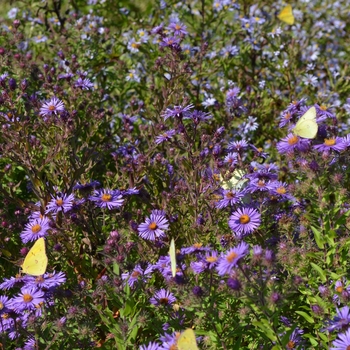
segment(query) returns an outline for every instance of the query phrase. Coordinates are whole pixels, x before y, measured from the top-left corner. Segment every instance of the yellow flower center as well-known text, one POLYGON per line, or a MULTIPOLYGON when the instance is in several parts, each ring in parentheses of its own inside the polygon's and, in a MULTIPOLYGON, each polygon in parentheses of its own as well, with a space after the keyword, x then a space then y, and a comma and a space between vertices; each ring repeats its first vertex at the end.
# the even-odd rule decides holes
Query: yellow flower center
POLYGON ((294 349, 295 345, 295 342, 291 340, 287 343, 287 348, 290 349, 294 349))
POLYGON ((291 114, 289 112, 285 114, 284 118, 287 120, 289 120, 291 118, 291 114))
POLYGON ((138 48, 140 45, 139 44, 134 42, 134 43, 131 44, 132 48, 138 48))
POLYGON ((169 299, 165 297, 164 298, 160 298, 159 301, 159 303, 163 305, 167 305, 169 301, 169 299))
POLYGON ((29 294, 23 294, 23 301, 27 303, 31 302, 33 299, 33 297, 29 294))
POLYGON ((150 230, 154 230, 158 228, 157 224, 154 222, 153 222, 149 224, 149 228, 150 230))
POLYGON ((226 192, 226 197, 229 199, 233 199, 235 196, 233 192, 231 191, 227 193, 226 192))
POLYGON ((343 291, 343 286, 338 286, 336 289, 337 292, 340 293, 343 291))
POLYGON ((53 105, 51 105, 47 108, 51 111, 54 111, 55 110, 55 106, 53 105))
POLYGON ((290 145, 294 145, 298 142, 299 138, 295 135, 292 135, 292 136, 288 138, 288 144, 290 145))
POLYGON ((59 198, 61 199, 57 199, 56 201, 56 205, 58 206, 62 206, 63 204, 63 199, 59 198))
POLYGON ((201 243, 196 243, 192 245, 194 246, 193 247, 197 249, 199 249, 204 245, 201 243))
POLYGON ((230 263, 232 263, 235 258, 237 258, 238 254, 234 252, 231 252, 226 258, 226 260, 230 263))
POLYGON ((175 27, 176 30, 180 30, 181 28, 182 27, 178 24, 176 24, 175 27))
POLYGON ((250 222, 250 218, 249 215, 246 214, 242 215, 239 219, 240 223, 242 224, 246 224, 250 222))
POLYGON ((285 194, 286 192, 286 191, 285 187, 282 186, 278 188, 277 187, 276 192, 279 194, 285 194))
POLYGON ((213 256, 208 256, 210 257, 206 257, 206 261, 209 263, 213 263, 217 261, 219 259, 217 257, 213 256))
POLYGON ((327 110, 327 106, 323 105, 321 105, 320 108, 321 110, 326 111, 327 110))
POLYGON ((139 33, 140 37, 142 37, 146 34, 142 31, 139 33))
POLYGON ((112 197, 111 194, 105 193, 101 196, 101 200, 104 202, 108 202, 110 201, 112 197))
POLYGON ((7 313, 5 313, 0 316, 4 319, 8 319, 9 318, 9 314, 7 313))
POLYGON ((332 146, 336 144, 336 140, 335 138, 332 138, 328 139, 324 139, 324 145, 328 146, 332 146))
POLYGON ((261 19, 259 17, 255 17, 255 19, 257 22, 261 19))
POLYGON ((259 180, 258 182, 258 186, 261 187, 265 187, 265 185, 266 185, 264 180, 259 180))
POLYGON ((4 307, 4 304, 0 301, 0 309, 1 311, 4 307))
POLYGON ((36 277, 35 281, 38 283, 41 283, 45 281, 43 277, 41 276, 37 276, 39 277, 36 277))
POLYGON ((34 224, 36 225, 33 225, 31 229, 32 229, 32 233, 34 234, 38 233, 41 229, 41 226, 38 224, 34 224))
POLYGON ((139 276, 140 276, 141 273, 138 271, 133 271, 131 275, 131 277, 136 278, 139 276))

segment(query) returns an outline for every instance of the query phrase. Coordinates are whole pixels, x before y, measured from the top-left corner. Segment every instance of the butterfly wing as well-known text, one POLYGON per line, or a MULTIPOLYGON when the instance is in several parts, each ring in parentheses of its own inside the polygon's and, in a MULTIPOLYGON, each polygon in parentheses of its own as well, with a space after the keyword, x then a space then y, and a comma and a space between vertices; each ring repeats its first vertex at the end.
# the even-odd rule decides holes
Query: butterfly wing
POLYGON ((174 239, 172 238, 170 245, 169 252, 170 257, 171 265, 172 276, 175 277, 176 275, 176 252, 174 239))
POLYGON ((237 169, 233 172, 233 175, 230 180, 224 181, 221 175, 220 174, 221 186, 224 190, 229 190, 233 189, 240 190, 243 186, 244 184, 247 180, 242 177, 245 175, 245 174, 243 170, 237 169))
POLYGON ((177 349, 180 350, 199 350, 197 344, 195 334, 193 330, 189 328, 182 332, 177 342, 177 349))
POLYGON ((314 107, 312 107, 308 109, 300 119, 300 121, 309 120, 316 120, 316 108, 314 107))
POLYGON ((46 271, 48 260, 46 253, 45 245, 45 241, 43 237, 42 237, 37 240, 33 246, 29 251, 26 256, 22 265, 22 271, 27 274, 35 276, 43 275, 46 271))
POLYGON ((295 20, 292 10, 292 6, 290 4, 283 8, 282 10, 278 15, 277 17, 282 21, 290 25, 293 25, 295 20))
POLYGON ((316 121, 316 111, 315 107, 311 107, 298 121, 295 126, 293 130, 292 130, 294 134, 303 138, 312 139, 316 137, 318 130, 318 125, 316 121))

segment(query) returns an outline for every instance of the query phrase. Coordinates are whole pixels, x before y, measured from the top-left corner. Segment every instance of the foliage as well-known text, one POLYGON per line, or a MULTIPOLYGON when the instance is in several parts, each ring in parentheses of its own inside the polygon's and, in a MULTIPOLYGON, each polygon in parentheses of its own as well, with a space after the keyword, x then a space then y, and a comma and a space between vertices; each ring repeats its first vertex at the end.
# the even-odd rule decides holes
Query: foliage
MULTIPOLYGON (((347 1, 299 1, 293 8, 295 23, 289 26, 276 17, 283 8, 282 1, 205 0, 185 1, 33 1, 17 4, 1 17, 0 56, 0 179, 1 220, 0 233, 0 317, 2 347, 8 349, 177 349, 177 340, 184 329, 194 328, 200 349, 330 349, 345 349, 350 346, 349 283, 349 156, 350 140, 348 120, 350 92, 347 37, 350 6, 347 1), (39 237, 45 237, 48 271, 42 276, 28 276, 19 270, 30 248, 39 237), (296 123, 313 105, 316 109, 317 136, 304 139, 292 133, 296 123), (171 239, 175 239, 177 270, 173 277, 168 249, 171 239)), ((42 260, 43 249, 36 256, 42 260)))

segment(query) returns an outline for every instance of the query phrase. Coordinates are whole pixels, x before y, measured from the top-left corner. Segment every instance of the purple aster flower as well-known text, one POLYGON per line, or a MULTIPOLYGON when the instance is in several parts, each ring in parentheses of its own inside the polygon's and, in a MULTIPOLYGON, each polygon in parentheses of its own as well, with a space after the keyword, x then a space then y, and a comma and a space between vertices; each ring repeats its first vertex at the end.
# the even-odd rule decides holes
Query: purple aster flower
POLYGON ((147 240, 151 240, 153 241, 157 239, 165 237, 164 230, 167 230, 169 226, 168 221, 165 216, 165 212, 158 210, 153 210, 149 218, 146 218, 145 222, 140 224, 138 227, 139 236, 147 240))
POLYGON ((178 46, 180 43, 180 39, 177 37, 166 37, 164 38, 163 38, 159 45, 163 47, 169 47, 178 46))
POLYGON ((48 204, 46 209, 45 214, 52 213, 56 214, 61 211, 65 213, 69 211, 73 207, 74 195, 72 194, 69 195, 65 194, 59 194, 55 197, 51 195, 52 199, 48 204))
POLYGON ((268 185, 269 188, 271 188, 271 192, 270 193, 278 199, 289 200, 293 200, 295 199, 292 195, 288 193, 288 185, 285 183, 278 181, 274 181, 269 184, 268 185))
POLYGON ((147 345, 141 345, 139 349, 140 350, 160 350, 160 345, 154 342, 151 342, 147 345))
POLYGON ((188 255, 186 254, 191 254, 203 252, 209 251, 212 250, 208 247, 202 245, 204 244, 200 243, 194 243, 192 246, 184 248, 181 248, 181 249, 180 253, 183 254, 188 255))
POLYGON ((289 340, 286 346, 286 349, 296 349, 303 341, 302 337, 301 339, 301 334, 305 333, 297 327, 292 333, 289 338, 289 340))
POLYGON ((102 208, 106 207, 111 210, 112 209, 121 207, 124 201, 124 200, 120 191, 118 190, 103 189, 99 190, 95 190, 92 196, 89 197, 89 200, 95 202, 98 207, 102 208))
POLYGON ((34 350, 38 349, 38 344, 36 342, 35 338, 31 337, 30 338, 26 340, 23 350, 34 350))
POLYGON ((177 132, 173 129, 168 131, 167 131, 160 135, 156 137, 156 141, 155 139, 156 144, 160 144, 166 141, 169 141, 176 133, 177 132))
POLYGON ((227 147, 227 149, 231 152, 240 152, 248 148, 249 145, 247 141, 243 140, 239 141, 234 141, 229 143, 227 147))
POLYGON ((343 143, 345 143, 347 148, 348 147, 350 146, 350 134, 347 135, 342 138, 343 143))
POLYGON ((165 112, 161 115, 165 118, 163 119, 166 120, 169 118, 173 118, 175 117, 179 118, 184 116, 184 114, 194 107, 191 103, 190 105, 184 107, 180 105, 179 106, 175 106, 171 109, 172 108, 167 108, 165 112))
POLYGON ((335 330, 343 330, 347 329, 350 322, 350 310, 348 306, 344 306, 344 307, 340 309, 336 308, 337 314, 333 319, 329 321, 329 326, 325 327, 322 331, 327 330, 331 332, 335 330))
POLYGON ((312 147, 320 152, 327 152, 331 150, 340 151, 341 151, 347 148, 347 143, 345 142, 344 141, 342 137, 333 137, 324 139, 324 143, 319 145, 315 145, 312 147))
POLYGON ((38 238, 47 236, 47 232, 50 228, 50 222, 48 218, 47 217, 43 217, 43 218, 34 219, 25 225, 25 228, 20 235, 21 239, 23 243, 27 243, 31 241, 36 241, 38 238))
POLYGON ((330 350, 348 350, 350 346, 350 327, 345 333, 339 334, 338 333, 338 338, 332 343, 333 347, 330 348, 330 350))
POLYGON ((93 90, 94 86, 94 84, 89 80, 91 79, 85 78, 78 78, 74 85, 75 87, 80 88, 83 90, 93 90))
POLYGON ((180 333, 179 332, 175 332, 170 335, 171 334, 164 334, 162 337, 161 335, 159 339, 162 343, 161 348, 159 349, 166 350, 170 350, 177 349, 177 340, 180 335, 180 333))
POLYGON ((173 35, 178 36, 184 35, 188 34, 187 29, 186 31, 187 26, 179 22, 171 22, 167 28, 168 29, 173 32, 173 35))
POLYGON ((204 112, 197 110, 192 111, 194 112, 186 112, 184 115, 184 119, 192 119, 193 123, 197 125, 201 122, 203 122, 211 119, 212 117, 212 115, 210 113, 204 112))
POLYGON ((232 206, 236 204, 240 201, 241 198, 243 198, 244 194, 243 192, 237 191, 233 189, 229 190, 223 190, 223 196, 224 198, 215 203, 216 208, 221 209, 226 207, 230 205, 232 206))
POLYGON ((323 105, 319 106, 318 104, 315 104, 315 106, 317 113, 318 118, 317 119, 318 122, 327 119, 327 118, 336 119, 336 116, 331 112, 327 106, 323 105))
POLYGON ((11 279, 6 279, 6 278, 3 280, 5 281, 0 284, 0 289, 3 290, 7 290, 12 288, 16 286, 16 287, 26 283, 29 279, 30 276, 28 275, 17 275, 14 277, 9 278, 11 279))
POLYGON ((42 116, 51 116, 54 114, 56 115, 60 113, 65 111, 64 105, 62 101, 55 97, 52 97, 50 100, 42 104, 42 106, 39 113, 42 116))
POLYGON ((10 311, 10 305, 9 298, 6 296, 0 296, 0 316, 5 313, 9 313, 10 311))
POLYGON ((42 276, 30 276, 30 278, 25 285, 30 286, 34 286, 38 288, 44 288, 49 289, 60 285, 66 282, 66 278, 65 273, 61 272, 55 273, 57 272, 52 272, 54 273, 46 273, 42 276))
POLYGON ((250 208, 239 208, 230 216, 229 223, 230 228, 234 231, 239 238, 251 233, 260 226, 261 222, 261 217, 259 213, 256 209, 250 208))
POLYGON ((36 288, 31 286, 32 287, 23 287, 20 294, 12 299, 10 303, 12 310, 13 308, 16 312, 20 312, 26 310, 35 310, 37 305, 44 302, 45 301, 44 296, 44 292, 36 288))
POLYGON ((176 299, 172 293, 165 289, 158 290, 160 291, 155 292, 154 296, 150 299, 150 303, 157 306, 168 306, 175 302, 177 300, 176 299))
POLYGON ((195 261, 197 262, 192 261, 190 264, 191 269, 192 269, 195 274, 199 274, 206 270, 206 265, 204 261, 195 261))
POLYGON ((297 136, 292 133, 290 133, 284 138, 279 142, 277 144, 277 149, 281 154, 288 153, 292 153, 295 151, 304 152, 308 151, 310 146, 310 142, 308 139, 304 139, 297 136))
POLYGON ((234 152, 231 152, 227 154, 224 159, 224 162, 230 166, 233 166, 237 164, 238 160, 237 161, 238 155, 238 154, 234 152))
POLYGON ((92 181, 84 184, 81 184, 79 181, 73 188, 73 190, 88 191, 95 188, 100 186, 101 185, 99 181, 93 180, 92 181))
POLYGON ((219 276, 220 275, 230 274, 233 268, 236 267, 240 259, 247 255, 249 252, 249 246, 246 242, 242 242, 236 247, 232 248, 225 253, 222 253, 222 254, 219 260, 216 268, 218 272, 219 276))
POLYGON ((124 196, 132 195, 136 195, 139 194, 140 191, 135 187, 125 190, 121 191, 121 194, 124 196))
POLYGON ((288 124, 290 124, 292 119, 294 115, 289 111, 283 111, 280 117, 279 127, 281 128, 287 125, 288 124))
POLYGON ((250 193, 253 193, 258 191, 263 192, 269 192, 268 184, 270 184, 271 183, 263 179, 255 178, 257 179, 252 180, 249 184, 244 190, 250 193))
POLYGON ((148 265, 144 270, 138 263, 138 266, 137 264, 132 272, 133 273, 125 272, 127 273, 122 273, 122 280, 127 280, 127 282, 130 287, 134 287, 135 284, 139 281, 144 283, 148 279, 150 278, 154 268, 152 265, 148 265))

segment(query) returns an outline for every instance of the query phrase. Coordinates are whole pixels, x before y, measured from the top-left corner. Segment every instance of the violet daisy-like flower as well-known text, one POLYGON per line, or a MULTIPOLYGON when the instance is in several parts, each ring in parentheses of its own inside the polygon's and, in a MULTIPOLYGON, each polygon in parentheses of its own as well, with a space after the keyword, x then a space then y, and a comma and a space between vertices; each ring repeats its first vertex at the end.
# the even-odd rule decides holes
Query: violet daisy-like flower
POLYGON ((330 137, 332 138, 328 138, 324 139, 324 144, 315 145, 312 147, 320 152, 327 152, 331 150, 340 151, 341 151, 347 148, 347 143, 345 142, 344 141, 342 137, 330 137))
POLYGON ((230 217, 229 222, 229 226, 235 233, 239 238, 251 233, 260 226, 261 222, 261 217, 259 213, 256 209, 252 208, 238 208, 230 217))
POLYGON ((177 132, 173 129, 168 131, 167 131, 160 135, 156 137, 156 141, 155 139, 156 144, 160 144, 166 141, 169 141, 176 133, 177 132))
POLYGON ((216 268, 218 272, 219 276, 220 275, 230 274, 233 268, 236 267, 240 259, 241 259, 248 254, 249 250, 249 246, 246 242, 242 242, 236 247, 232 248, 225 253, 222 254, 219 260, 216 268))
POLYGON ((3 280, 5 281, 0 284, 0 290, 7 290, 12 288, 16 286, 21 286, 22 284, 26 284, 27 281, 29 281, 29 275, 21 275, 19 274, 14 277, 10 277, 10 279, 6 279, 6 278, 3 280))
POLYGON ((118 190, 102 189, 100 190, 95 190, 91 196, 90 195, 89 200, 95 202, 95 203, 98 207, 102 208, 106 207, 111 210, 112 209, 121 207, 124 201, 124 200, 120 191, 118 190))
POLYGON ((91 79, 85 78, 78 78, 74 85, 74 86, 83 90, 93 90, 94 86, 94 84, 89 80, 91 79))
POLYGON ((160 345, 154 342, 151 342, 147 345, 141 345, 139 349, 140 350, 160 350, 160 345))
POLYGON ((9 298, 6 296, 0 296, 0 318, 2 314, 7 313, 10 311, 10 307, 9 309, 10 303, 9 298))
POLYGON ((186 31, 187 26, 179 22, 171 22, 167 28, 169 30, 173 32, 173 34, 177 36, 184 35, 188 34, 187 29, 186 31))
POLYGON ((295 151, 304 152, 308 151, 310 147, 310 143, 308 139, 304 139, 297 136, 292 133, 290 133, 284 138, 279 142, 277 144, 277 149, 280 154, 289 153, 291 153, 295 151))
POLYGON ((146 218, 145 222, 140 224, 138 227, 139 236, 147 240, 153 241, 157 239, 165 237, 164 230, 167 230, 169 226, 168 221, 165 216, 164 212, 160 210, 153 210, 150 217, 146 218))
POLYGON ((301 334, 305 333, 297 327, 292 333, 289 338, 289 340, 286 346, 286 349, 290 350, 291 349, 296 349, 303 341, 302 337, 301 339, 301 334))
POLYGON ((180 44, 180 39, 177 37, 166 37, 162 39, 162 41, 158 44, 162 47, 171 47, 176 46, 180 44))
POLYGON ((150 299, 150 303, 157 306, 168 306, 175 302, 177 300, 176 299, 172 293, 165 289, 160 289, 159 291, 155 292, 154 296, 151 298, 150 299))
POLYGON ((322 330, 327 330, 331 332, 335 330, 343 330, 347 328, 350 323, 350 310, 348 306, 344 306, 344 307, 340 309, 336 308, 337 313, 335 317, 331 320, 329 321, 329 325, 322 330))
POLYGON ((332 343, 333 347, 330 348, 330 350, 349 350, 350 348, 350 327, 345 333, 339 334, 338 333, 338 338, 332 343))
POLYGON ((229 143, 227 147, 227 149, 231 152, 240 152, 248 148, 249 145, 247 141, 243 140, 239 141, 234 141, 229 143))
POLYGON ((166 120, 169 118, 173 118, 176 117, 178 118, 183 117, 185 113, 191 110, 194 106, 191 104, 187 106, 180 106, 182 105, 175 106, 172 108, 167 108, 165 112, 162 115, 165 121, 166 120))
POLYGON ((243 192, 237 191, 233 189, 229 189, 231 190, 224 190, 223 192, 223 196, 224 198, 215 203, 216 208, 221 209, 226 207, 230 205, 232 206, 236 204, 240 201, 241 198, 243 198, 244 194, 243 192))
POLYGON ((234 152, 231 152, 227 154, 224 159, 224 162, 230 166, 235 166, 233 165, 237 164, 238 160, 237 161, 238 154, 234 152))
POLYGON ((48 204, 46 209, 45 214, 52 213, 56 214, 61 211, 65 213, 72 209, 74 199, 75 199, 73 194, 68 195, 66 194, 59 194, 55 197, 51 195, 52 199, 48 204))
POLYGON ((34 219, 25 225, 25 228, 20 235, 22 242, 25 243, 32 241, 36 241, 38 238, 47 236, 47 232, 50 228, 50 222, 48 218, 47 217, 43 217, 43 218, 34 219))
POLYGON ((31 287, 23 287, 20 294, 12 299, 10 303, 12 310, 13 308, 16 312, 20 312, 26 310, 35 310, 37 305, 44 302, 45 300, 44 295, 45 293, 41 290, 40 290, 35 287, 29 286, 31 287))
POLYGON ((130 274, 129 272, 122 273, 122 280, 127 280, 128 286, 132 287, 139 281, 144 283, 146 280, 150 278, 154 268, 152 265, 148 265, 144 270, 138 263, 130 274))
POLYGON ((65 273, 61 272, 55 273, 57 272, 52 272, 54 273, 46 273, 42 276, 28 276, 30 277, 27 283, 25 284, 28 286, 34 286, 40 288, 44 288, 48 289, 59 286, 60 285, 66 282, 66 278, 65 273))
POLYGON ((42 116, 51 116, 54 114, 56 115, 60 113, 65 111, 64 103, 62 101, 55 97, 52 97, 50 100, 42 104, 42 106, 39 113, 42 116))

